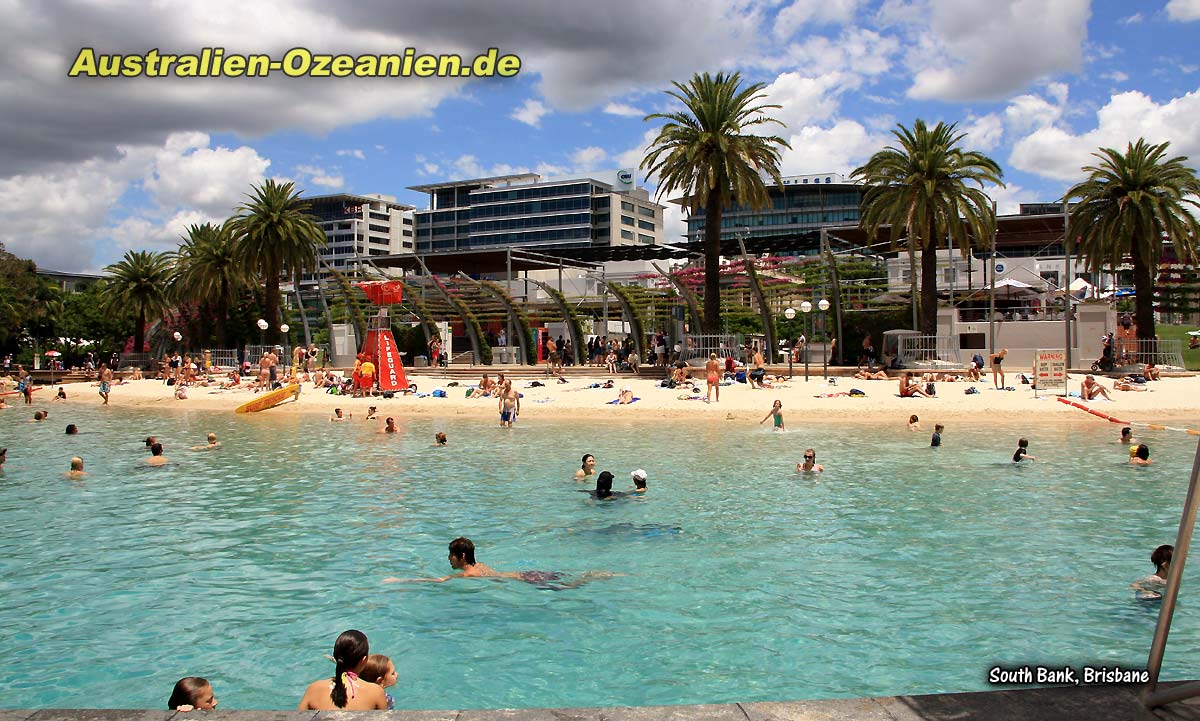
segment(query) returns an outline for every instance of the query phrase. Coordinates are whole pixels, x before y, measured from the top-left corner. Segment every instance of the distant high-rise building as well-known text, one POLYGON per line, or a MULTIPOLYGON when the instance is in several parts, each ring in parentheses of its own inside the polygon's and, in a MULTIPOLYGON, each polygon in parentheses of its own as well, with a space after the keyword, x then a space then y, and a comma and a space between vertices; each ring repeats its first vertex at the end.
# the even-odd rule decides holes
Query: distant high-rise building
MULTIPOLYGON (((341 271, 356 270, 361 258, 414 252, 413 206, 396 202, 396 197, 376 194, 339 194, 303 197, 310 206, 309 214, 314 216, 327 237, 327 245, 319 250, 320 260, 341 271)), ((319 276, 307 272, 301 280, 312 281, 319 276)))

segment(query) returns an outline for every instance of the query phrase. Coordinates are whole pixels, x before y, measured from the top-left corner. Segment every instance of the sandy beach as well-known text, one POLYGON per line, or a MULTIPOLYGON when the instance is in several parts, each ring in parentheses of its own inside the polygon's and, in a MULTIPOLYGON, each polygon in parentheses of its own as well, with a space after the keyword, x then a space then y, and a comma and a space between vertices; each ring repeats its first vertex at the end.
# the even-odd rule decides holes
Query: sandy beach
MULTIPOLYGON (((659 418, 714 421, 760 421, 776 399, 782 401, 785 419, 789 424, 815 420, 850 423, 879 423, 917 413, 926 423, 950 421, 984 423, 1025 419, 1036 422, 1090 419, 1086 412, 1055 400, 1058 395, 1044 394, 1036 398, 1033 390, 1011 375, 1006 380, 1015 391, 994 391, 991 379, 975 383, 938 383, 936 398, 899 398, 897 381, 865 381, 842 377, 832 387, 822 379, 797 377, 768 389, 753 389, 742 383, 722 387, 719 403, 684 399, 690 388, 659 388, 657 379, 617 377, 613 389, 585 388, 608 378, 598 373, 595 378, 572 377, 568 383, 549 383, 543 387, 528 387, 531 381, 518 379, 513 385, 522 393, 521 420, 563 417, 593 421, 659 418), (623 386, 629 386, 640 400, 630 405, 609 405, 623 386), (854 387, 867 393, 865 397, 844 396, 854 387), (978 387, 978 394, 965 394, 966 387, 978 387)), ((272 414, 331 414, 338 406, 358 418, 373 404, 381 416, 471 416, 491 422, 498 420, 498 400, 465 398, 471 385, 442 377, 419 375, 413 377, 423 395, 441 387, 447 397, 353 398, 330 394, 307 383, 297 402, 289 401, 264 412, 272 414)), ((1112 391, 1110 379, 1100 380, 1115 400, 1093 400, 1087 406, 1125 421, 1149 423, 1168 422, 1176 426, 1200 429, 1200 376, 1152 381, 1145 392, 1112 391)), ((175 400, 173 388, 153 379, 114 385, 110 403, 117 408, 231 411, 256 396, 251 391, 190 387, 187 400, 175 400)), ((66 384, 69 404, 100 403, 95 383, 66 384)), ((50 404, 55 392, 48 387, 35 394, 33 409, 50 404)), ((1069 389, 1077 393, 1083 376, 1071 375, 1069 389)), ((8 395, 9 408, 23 409, 19 396, 8 395)), ((697 383, 702 398, 705 390, 703 383, 697 383)))

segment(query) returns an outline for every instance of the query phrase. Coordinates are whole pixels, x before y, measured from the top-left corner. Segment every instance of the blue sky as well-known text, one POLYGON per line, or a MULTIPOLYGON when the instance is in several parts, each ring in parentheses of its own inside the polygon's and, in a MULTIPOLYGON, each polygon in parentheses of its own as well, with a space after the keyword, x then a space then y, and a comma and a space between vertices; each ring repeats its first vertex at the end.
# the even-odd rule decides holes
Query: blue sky
MULTIPOLYGON (((272 2, 144 3, 124 0, 43 2, 13 0, 0 33, 0 90, 0 241, 12 252, 57 270, 96 271, 130 249, 170 249, 188 224, 230 216, 251 184, 268 177, 294 180, 308 193, 386 193, 419 207, 425 200, 408 185, 518 171, 555 175, 637 165, 653 127, 642 115, 671 108, 662 90, 698 71, 739 70, 748 81, 764 83, 793 149, 784 155, 783 173, 848 172, 888 142, 890 129, 918 118, 959 122, 967 147, 986 152, 1002 165, 1007 186, 990 191, 1003 212, 1014 212, 1018 202, 1058 199, 1099 145, 1120 146, 1141 135, 1195 159, 1200 152, 1200 0, 1094 3, 1081 0, 772 0, 571 3, 542 2, 272 2), (218 45, 237 52, 282 54, 294 46, 330 53, 479 52, 492 45, 523 58, 521 74, 508 80, 390 79, 70 79, 65 72, 81 46, 114 53, 185 52, 218 45)), ((682 233, 677 211, 668 220, 682 233)))

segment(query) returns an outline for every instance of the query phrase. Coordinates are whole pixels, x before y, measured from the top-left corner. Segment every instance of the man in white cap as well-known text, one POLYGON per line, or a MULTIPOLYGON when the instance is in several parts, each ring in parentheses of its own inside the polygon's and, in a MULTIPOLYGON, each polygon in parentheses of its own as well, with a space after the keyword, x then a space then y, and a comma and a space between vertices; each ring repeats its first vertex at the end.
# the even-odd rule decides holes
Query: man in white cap
POLYGON ((634 494, 644 494, 647 489, 647 472, 643 469, 638 469, 631 472, 631 476, 636 487, 630 492, 634 494))

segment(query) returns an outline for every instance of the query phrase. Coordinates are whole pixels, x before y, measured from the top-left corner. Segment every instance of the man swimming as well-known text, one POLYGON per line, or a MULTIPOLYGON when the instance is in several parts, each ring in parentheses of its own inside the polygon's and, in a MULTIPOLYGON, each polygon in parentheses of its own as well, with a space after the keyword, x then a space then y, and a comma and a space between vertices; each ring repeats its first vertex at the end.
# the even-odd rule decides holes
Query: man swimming
POLYGON ((168 463, 168 459, 163 454, 163 447, 161 443, 155 442, 150 448, 152 456, 143 460, 147 465, 156 466, 160 466, 168 463))
POLYGON ((403 579, 395 577, 384 579, 384 583, 403 582, 443 582, 457 578, 495 578, 520 580, 548 590, 562 590, 579 586, 594 578, 607 578, 615 575, 608 572, 587 572, 578 579, 563 582, 564 574, 556 572, 529 571, 515 572, 502 572, 475 560, 475 546, 471 540, 464 537, 459 537, 450 542, 448 559, 452 568, 458 572, 442 577, 432 578, 403 579))

